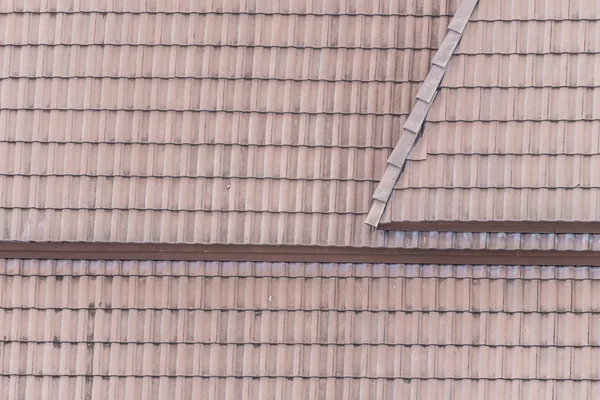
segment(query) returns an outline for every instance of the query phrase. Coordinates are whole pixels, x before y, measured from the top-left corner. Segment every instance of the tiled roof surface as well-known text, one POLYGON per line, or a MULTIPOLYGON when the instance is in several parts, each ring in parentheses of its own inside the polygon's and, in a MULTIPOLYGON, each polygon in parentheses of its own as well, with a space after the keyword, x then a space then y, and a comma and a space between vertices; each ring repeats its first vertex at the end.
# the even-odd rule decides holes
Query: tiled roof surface
MULTIPOLYGON (((0 198, 0 240, 308 244, 422 248, 599 250, 600 235, 407 232, 373 232, 364 222, 376 188, 443 39, 459 0, 362 1, 154 0, 118 1, 0 0, 0 198)), ((396 399, 590 399, 600 397, 598 269, 538 267, 222 263, 53 262, 0 260, 0 393, 9 400, 70 398, 111 399, 396 399)), ((482 0, 446 72, 441 91, 387 210, 397 216, 399 203, 427 215, 494 211, 501 218, 515 211, 493 206, 507 192, 503 184, 517 182, 543 201, 543 184, 559 186, 567 193, 578 193, 577 182, 592 184, 599 142, 594 133, 595 32, 598 7, 577 2, 495 2, 482 0), (492 202, 449 204, 459 190, 492 202), (504 174, 479 173, 498 169, 510 159, 515 168, 504 174), (566 116, 564 121, 537 120, 553 111, 566 116), (581 109, 564 103, 574 97, 587 106, 581 109), (556 64, 571 71, 567 76, 554 73, 556 64), (532 174, 531 165, 552 172, 532 174), (508 99, 524 107, 509 109, 508 99)), ((535 209, 550 216, 563 200, 535 209)))
POLYGON ((68 392, 90 399, 226 398, 247 399, 287 399, 294 393, 300 399, 343 398, 413 398, 424 400, 477 398, 505 399, 509 392, 516 399, 539 398, 539 392, 547 393, 544 398, 591 398, 600 390, 598 352, 600 333, 594 328, 600 316, 600 268, 503 267, 380 265, 131 262, 1 261, 0 266, 0 325, 5 327, 0 348, 0 386, 6 399, 37 398, 64 398, 68 392))
POLYGON ((384 245, 384 238, 363 223, 371 201, 370 197, 413 104, 429 65, 459 1, 370 2, 347 0, 311 4, 304 1, 125 1, 35 1, 3 1, 0 7, 0 150, 5 156, 0 161, 0 240, 25 240, 309 244, 332 245, 384 245))
POLYGON ((596 5, 574 1, 556 2, 502 2, 480 1, 442 80, 439 93, 428 115, 419 147, 420 159, 409 160, 398 181, 382 222, 440 220, 467 221, 503 220, 528 221, 596 221, 600 216, 600 181, 596 178, 600 157, 597 120, 600 115, 600 91, 595 90, 600 82, 596 65, 600 60, 600 44, 596 5))

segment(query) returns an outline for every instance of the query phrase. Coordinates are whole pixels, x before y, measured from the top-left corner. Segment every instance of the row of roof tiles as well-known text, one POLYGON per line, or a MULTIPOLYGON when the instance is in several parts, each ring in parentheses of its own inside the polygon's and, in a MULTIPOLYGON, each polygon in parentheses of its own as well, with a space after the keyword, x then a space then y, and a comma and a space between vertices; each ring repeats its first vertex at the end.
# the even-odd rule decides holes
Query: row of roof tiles
POLYGON ((272 377, 406 379, 505 379, 589 380, 600 381, 600 349, 539 347, 401 346, 328 346, 228 344, 121 344, 17 343, 0 343, 1 367, 4 376, 45 375, 120 377, 244 377, 272 377))
POLYGON ((278 15, 270 16, 259 15, 205 14, 168 14, 70 13, 26 14, 0 14, 0 23, 3 28, 0 41, 3 45, 85 44, 190 45, 245 47, 247 46, 329 48, 416 48, 436 46, 443 37, 445 27, 448 23, 448 17, 429 16, 424 17, 374 16, 370 15, 337 17, 329 16, 278 15))
POLYGON ((304 180, 296 181, 267 179, 203 178, 134 178, 109 176, 99 177, 40 177, 22 176, 12 177, 0 176, 0 207, 9 208, 72 209, 104 209, 174 211, 213 211, 317 213, 355 214, 366 213, 370 202, 370 196, 375 186, 373 182, 304 180))
MULTIPOLYGON (((424 1, 414 0, 399 2, 390 1, 368 2, 357 0, 340 0, 323 3, 308 3, 303 1, 287 0, 274 3, 255 0, 249 0, 242 2, 238 0, 213 0, 199 3, 191 0, 170 1, 166 0, 150 0, 120 3, 109 0, 101 0, 92 2, 74 1, 65 2, 56 0, 43 1, 33 0, 6 0, 0 7, 1 13, 16 12, 127 12, 131 13, 152 12, 177 13, 242 13, 291 14, 372 14, 395 15, 454 15, 460 0, 444 1, 424 1)), ((472 20, 509 20, 596 19, 600 13, 599 4, 572 0, 558 2, 551 0, 534 2, 524 5, 520 0, 511 0, 500 2, 483 2, 474 13, 472 20)))
POLYGON ((468 156, 475 156, 489 154, 518 156, 539 155, 595 155, 600 153, 600 137, 596 134, 600 129, 600 121, 519 121, 487 122, 483 121, 467 122, 429 122, 425 125, 422 139, 416 150, 423 146, 422 152, 429 155, 447 155, 454 154, 468 156))
POLYGON ((576 348, 594 352, 600 350, 600 332, 597 328, 600 313, 482 313, 476 314, 465 312, 397 312, 393 313, 333 311, 277 311, 269 310, 227 311, 155 309, 98 309, 0 309, 0 321, 10 327, 4 333, 2 343, 50 343, 105 345, 149 344, 178 345, 210 344, 269 345, 328 346, 339 347, 363 344, 368 347, 401 345, 406 346, 500 347, 543 348, 572 351, 576 348))
POLYGON ((600 186, 600 178, 596 173, 600 167, 600 155, 495 155, 482 154, 478 155, 429 155, 425 161, 411 161, 405 173, 398 181, 397 188, 463 189, 470 188, 492 189, 499 188, 545 188, 560 189, 591 188, 600 186))
MULTIPOLYGON (((558 280, 563 281, 600 280, 600 267, 506 266, 501 265, 491 266, 407 264, 350 264, 328 263, 273 263, 231 262, 109 261, 30 260, 6 259, 0 261, 0 276, 18 276, 59 277, 63 276, 80 277, 112 276, 165 277, 214 277, 263 278, 267 277, 282 278, 356 278, 384 279, 389 278, 440 278, 470 279, 481 280, 558 280)), ((504 242, 495 246, 504 247, 512 239, 528 236, 545 240, 550 236, 560 237, 561 249, 580 249, 585 242, 581 238, 591 235, 513 235, 495 234, 500 237, 505 236, 504 242)), ((470 248, 466 245, 468 235, 473 240, 473 234, 460 234, 465 237, 463 243, 456 234, 449 233, 442 235, 436 232, 431 234, 430 243, 423 242, 421 247, 434 244, 433 236, 441 243, 444 235, 448 240, 446 247, 470 248)), ((596 247, 600 245, 600 235, 592 235, 596 247)), ((481 239, 491 234, 478 234, 481 239)), ((513 242, 507 247, 518 248, 513 242)), ((540 248, 554 248, 546 244, 540 248)), ((501 240, 497 237, 492 242, 501 240)), ((414 232, 409 236, 416 236, 414 232)))
POLYGON ((241 243, 268 244, 381 246, 385 243, 383 235, 376 233, 364 224, 363 215, 289 213, 196 211, 197 212, 116 210, 75 210, 21 209, 9 207, 0 212, 0 231, 2 240, 29 241, 77 241, 122 242, 205 243, 241 243))
POLYGON ((430 49, 401 50, 397 49, 349 49, 339 48, 317 49, 247 47, 240 48, 230 47, 179 46, 100 45, 41 45, 37 46, 0 46, 0 78, 71 77, 105 77, 148 78, 247 79, 303 81, 355 81, 359 82, 392 81, 396 83, 423 80, 432 54, 430 49))
POLYGON ((598 291, 599 282, 589 280, 488 280, 445 278, 391 278, 383 279, 361 278, 303 278, 141 277, 72 277, 1 276, 0 280, 3 290, 0 294, 0 306, 9 309, 52 308, 86 309, 91 308, 126 309, 217 310, 242 311, 246 310, 317 311, 440 312, 520 313, 599 313, 600 299, 592 294, 598 291))
POLYGON ((430 0, 411 0, 400 2, 386 0, 374 2, 359 0, 335 0, 324 3, 313 3, 295 0, 284 0, 276 2, 257 0, 210 0, 202 2, 191 0, 140 0, 121 3, 111 0, 98 0, 91 3, 87 1, 75 0, 66 1, 54 0, 41 1, 37 0, 6 0, 0 8, 0 12, 88 12, 92 11, 107 12, 130 12, 134 13, 145 12, 218 13, 319 14, 360 14, 421 15, 453 15, 460 0, 448 0, 444 1, 430 0))
MULTIPOLYGON (((155 177, 224 179, 231 178, 266 179, 282 179, 275 184, 283 184, 287 181, 302 180, 333 180, 367 182, 376 181, 382 173, 384 161, 389 153, 389 149, 343 147, 251 146, 230 145, 226 144, 212 145, 167 144, 83 143, 4 142, 0 141, 0 150, 7 154, 6 158, 0 161, 0 175, 58 176, 155 177), (28 163, 33 157, 38 161, 35 165, 28 163)), ((588 160, 591 156, 581 156, 588 160)))
POLYGON ((362 399, 372 400, 406 398, 417 400, 436 400, 441 399, 458 400, 476 396, 493 400, 503 400, 508 397, 515 400, 527 400, 532 398, 549 400, 575 397, 584 400, 592 400, 600 396, 600 383, 595 381, 561 381, 534 379, 530 380, 491 380, 453 379, 441 380, 399 379, 319 378, 231 377, 227 378, 141 377, 113 377, 109 379, 103 377, 65 376, 61 377, 12 376, 0 378, 0 385, 7 388, 7 400, 15 400, 25 398, 34 398, 44 400, 60 398, 70 395, 89 398, 93 400, 110 398, 115 400, 180 399, 198 398, 205 399, 248 400, 263 398, 279 400, 291 399, 316 400, 325 398, 362 399))
POLYGON ((428 117, 432 121, 577 121, 581 120, 590 121, 600 118, 600 91, 592 88, 574 87, 550 88, 533 88, 460 88, 456 89, 444 88, 440 90, 440 95, 434 104, 428 117))
POLYGON ((147 143, 160 145, 175 144, 209 145, 218 144, 250 145, 274 147, 273 151, 285 146, 314 148, 319 147, 358 147, 370 149, 392 148, 398 136, 398 130, 407 118, 402 116, 383 115, 329 114, 310 115, 304 114, 246 113, 242 112, 226 113, 183 111, 144 111, 118 110, 114 111, 38 110, 0 110, 1 142, 80 143, 93 144, 97 143, 142 144, 147 143))
POLYGON ((142 78, 137 79, 119 78, 115 79, 107 78, 8 78, 0 81, 1 99, 1 109, 9 110, 26 109, 61 110, 101 110, 186 111, 225 112, 291 114, 326 114, 407 115, 418 88, 414 83, 321 82, 313 81, 301 82, 285 81, 176 78, 170 79, 142 78))
MULTIPOLYGON (((541 188, 484 188, 463 189, 459 188, 446 189, 442 188, 425 188, 421 189, 404 189, 395 191, 393 201, 397 205, 391 207, 391 220, 406 221, 431 220, 464 221, 597 221, 600 216, 600 204, 598 200, 600 193, 597 189, 575 188, 571 189, 541 188)), ((502 173, 504 170, 494 172, 502 173)))

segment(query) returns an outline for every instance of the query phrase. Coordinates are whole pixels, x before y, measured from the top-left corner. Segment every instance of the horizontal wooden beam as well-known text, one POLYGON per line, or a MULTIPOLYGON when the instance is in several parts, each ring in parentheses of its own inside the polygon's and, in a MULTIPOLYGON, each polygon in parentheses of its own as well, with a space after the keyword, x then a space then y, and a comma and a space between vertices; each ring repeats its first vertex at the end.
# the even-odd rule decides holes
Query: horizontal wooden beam
POLYGON ((91 260, 177 261, 267 262, 338 263, 430 264, 455 265, 538 265, 569 266, 573 265, 600 266, 600 251, 526 250, 449 249, 421 249, 353 247, 294 246, 246 245, 161 244, 115 243, 72 243, 0 242, 0 258, 17 259, 91 260))
POLYGON ((434 231, 443 232, 463 232, 486 233, 528 233, 551 234, 600 234, 600 222, 590 221, 583 222, 565 221, 428 221, 422 222, 407 221, 403 222, 391 222, 378 225, 378 230, 395 231, 411 231, 430 232, 434 231))

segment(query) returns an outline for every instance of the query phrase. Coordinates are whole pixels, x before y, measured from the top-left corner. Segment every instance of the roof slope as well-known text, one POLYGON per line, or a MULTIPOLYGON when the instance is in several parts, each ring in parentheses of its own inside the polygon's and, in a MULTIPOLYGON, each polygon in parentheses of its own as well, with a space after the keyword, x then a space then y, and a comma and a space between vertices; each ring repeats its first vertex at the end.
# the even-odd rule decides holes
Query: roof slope
POLYGON ((279 2, 189 1, 63 3, 51 1, 2 2, 0 9, 0 152, 7 156, 0 159, 0 238, 7 240, 318 244, 329 245, 381 245, 384 239, 363 224, 375 185, 410 110, 431 59, 456 8, 457 1, 368 2, 346 0, 311 6, 304 1, 279 2))
POLYGON ((0 345, 0 386, 5 400, 69 398, 110 399, 330 399, 383 399, 414 398, 424 400, 457 399, 595 399, 600 391, 600 365, 597 360, 600 337, 597 327, 600 309, 599 268, 569 268, 309 264, 80 262, 0 261, 0 326, 5 327, 0 345))
POLYGON ((600 116, 597 65, 600 61, 600 44, 596 33, 600 27, 594 6, 574 1, 556 3, 556 7, 542 7, 535 1, 529 9, 518 2, 501 2, 481 1, 473 16, 442 81, 440 92, 428 115, 421 144, 425 157, 420 160, 410 160, 397 183, 386 214, 382 221, 597 221, 600 217, 600 180, 596 173, 600 164, 600 145, 598 120, 600 116))

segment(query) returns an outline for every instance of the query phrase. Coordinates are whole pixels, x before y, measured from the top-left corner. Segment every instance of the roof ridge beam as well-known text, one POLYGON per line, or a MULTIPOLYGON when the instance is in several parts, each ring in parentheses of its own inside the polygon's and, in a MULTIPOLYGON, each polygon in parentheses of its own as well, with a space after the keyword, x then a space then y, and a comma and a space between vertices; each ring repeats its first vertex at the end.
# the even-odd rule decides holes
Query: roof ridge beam
POLYGON ((600 252, 596 250, 521 250, 464 249, 398 248, 285 245, 260 245, 161 243, 70 242, 12 242, 0 241, 0 259, 46 260, 139 261, 172 261, 239 262, 312 263, 391 264, 464 265, 493 265, 582 266, 600 266, 600 252))

